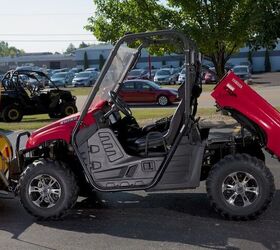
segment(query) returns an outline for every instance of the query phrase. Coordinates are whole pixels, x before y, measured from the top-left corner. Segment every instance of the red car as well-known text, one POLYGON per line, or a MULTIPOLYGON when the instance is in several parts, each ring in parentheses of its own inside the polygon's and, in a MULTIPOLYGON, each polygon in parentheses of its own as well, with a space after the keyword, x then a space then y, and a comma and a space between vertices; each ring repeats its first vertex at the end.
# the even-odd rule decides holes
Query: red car
POLYGON ((172 89, 162 88, 154 82, 146 80, 142 80, 136 79, 138 80, 128 80, 124 82, 123 83, 121 88, 119 92, 119 94, 123 99, 125 102, 132 103, 157 103, 161 106, 165 106, 171 103, 179 101, 178 97, 178 93, 177 89, 172 89))

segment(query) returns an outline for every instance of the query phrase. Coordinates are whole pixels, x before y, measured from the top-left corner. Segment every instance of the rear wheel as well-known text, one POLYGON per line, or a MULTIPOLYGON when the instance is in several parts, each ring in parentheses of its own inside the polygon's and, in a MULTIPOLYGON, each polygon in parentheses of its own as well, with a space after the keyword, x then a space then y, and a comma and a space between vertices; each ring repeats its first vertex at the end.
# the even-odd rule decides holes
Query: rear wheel
POLYGON ((62 104, 60 108, 61 112, 61 116, 64 117, 68 116, 72 114, 77 113, 77 108, 75 104, 71 103, 66 103, 62 104))
POLYGON ((228 155, 214 166, 210 172, 206 182, 208 197, 213 208, 220 214, 228 219, 243 220, 254 219, 264 212, 268 207, 272 200, 275 190, 274 180, 272 175, 268 168, 264 164, 264 162, 254 157, 244 154, 238 154, 234 155, 228 155))
POLYGON ((20 122, 22 120, 23 114, 21 110, 18 106, 14 105, 9 105, 4 108, 2 114, 3 120, 6 122, 20 122))
POLYGON ((161 106, 167 106, 169 103, 169 99, 165 96, 159 96, 158 99, 158 104, 161 106))
POLYGON ((27 211, 34 216, 43 219, 56 219, 64 216, 69 209, 72 208, 76 201, 78 196, 78 187, 73 173, 61 163, 43 159, 41 160, 37 160, 28 166, 22 174, 19 181, 19 194, 21 202, 27 211))

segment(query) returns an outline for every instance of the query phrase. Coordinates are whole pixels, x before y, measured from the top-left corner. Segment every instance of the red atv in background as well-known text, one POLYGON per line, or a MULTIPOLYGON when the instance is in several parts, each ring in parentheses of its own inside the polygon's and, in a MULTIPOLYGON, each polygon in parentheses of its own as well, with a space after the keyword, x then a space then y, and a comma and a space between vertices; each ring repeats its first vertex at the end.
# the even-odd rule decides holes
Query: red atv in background
POLYGON ((230 73, 219 83, 212 94, 220 108, 229 112, 242 125, 242 133, 235 135, 226 135, 214 133, 210 127, 200 127, 196 116, 197 100, 201 92, 200 65, 200 57, 192 41, 179 32, 169 30, 126 35, 118 41, 106 62, 81 112, 62 119, 31 133, 25 132, 18 136, 16 149, 17 163, 10 170, 6 189, 18 190, 21 202, 28 212, 37 217, 45 219, 62 217, 75 204, 79 193, 127 191, 144 190, 148 192, 152 191, 197 188, 205 179, 209 199, 214 209, 225 218, 242 220, 255 218, 264 212, 272 200, 275 189, 272 174, 266 166, 262 147, 265 147, 277 156, 280 156, 280 148, 275 141, 279 132, 279 113, 239 79, 230 73), (128 105, 119 97, 118 92, 130 69, 132 69, 139 59, 142 48, 162 48, 168 47, 185 56, 186 77, 185 82, 178 88, 179 105, 171 118, 165 118, 143 127, 139 126, 128 105), (27 134, 29 138, 24 149, 19 150, 21 138, 27 134), (129 47, 138 43, 138 48, 129 47))

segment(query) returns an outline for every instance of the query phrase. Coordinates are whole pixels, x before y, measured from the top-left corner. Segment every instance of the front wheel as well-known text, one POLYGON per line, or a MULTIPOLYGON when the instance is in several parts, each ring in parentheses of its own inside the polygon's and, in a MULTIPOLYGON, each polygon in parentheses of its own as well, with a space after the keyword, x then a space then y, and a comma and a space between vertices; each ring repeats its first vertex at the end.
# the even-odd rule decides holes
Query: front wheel
POLYGON ((244 220, 255 219, 265 211, 272 201, 275 190, 274 179, 269 169, 264 164, 264 162, 254 157, 244 154, 238 154, 234 155, 229 155, 215 164, 210 172, 206 182, 208 197, 213 208, 225 218, 237 220, 244 220))
POLYGON ((26 210, 32 215, 41 219, 57 219, 65 215, 68 210, 74 206, 78 196, 78 187, 73 173, 62 163, 41 159, 42 160, 37 160, 28 166, 22 174, 19 181, 19 192, 20 200, 26 210))
POLYGON ((167 106, 169 103, 169 99, 165 96, 159 96, 158 99, 158 104, 161 106, 167 106))

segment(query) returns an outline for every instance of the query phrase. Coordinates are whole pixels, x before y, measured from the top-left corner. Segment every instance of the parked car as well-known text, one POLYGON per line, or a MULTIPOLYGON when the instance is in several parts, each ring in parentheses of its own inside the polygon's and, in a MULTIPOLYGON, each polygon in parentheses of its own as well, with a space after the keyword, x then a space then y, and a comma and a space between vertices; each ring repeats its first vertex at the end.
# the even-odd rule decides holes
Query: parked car
POLYGON ((78 73, 82 72, 82 70, 78 68, 72 68, 72 70, 71 68, 69 72, 73 74, 74 74, 75 77, 78 73))
POLYGON ((53 70, 51 69, 46 69, 46 72, 49 78, 50 77, 53 75, 53 70))
POLYGON ((72 84, 74 87, 87 86, 92 86, 95 82, 98 76, 98 72, 95 72, 85 71, 77 74, 73 79, 72 84))
POLYGON ((63 68, 62 67, 61 72, 69 72, 71 70, 68 68, 63 68))
MULTIPOLYGON (((24 86, 33 87, 33 88, 37 87, 41 89, 44 89, 48 84, 49 86, 49 82, 48 78, 44 77, 40 75, 37 74, 32 77, 27 77, 27 75, 20 75, 19 80, 24 86)), ((41 71, 39 71, 46 75, 48 75, 41 71)))
POLYGON ((129 103, 157 103, 161 106, 165 106, 171 103, 179 101, 178 96, 178 91, 175 89, 161 88, 160 86, 153 82, 148 80, 142 80, 138 79, 136 80, 128 80, 124 81, 119 92, 119 94, 123 99, 125 101, 129 103))
POLYGON ((226 72, 232 69, 233 69, 234 65, 235 64, 230 63, 226 63, 225 66, 225 68, 226 72))
POLYGON ((90 72, 94 71, 98 72, 100 71, 96 68, 88 68, 84 71, 90 71, 90 72))
POLYGON ((65 72, 59 72, 61 73, 56 73, 52 75, 51 79, 53 83, 57 86, 63 86, 65 87, 72 82, 72 77, 69 73, 65 72))
POLYGON ((206 84, 213 83, 217 82, 217 78, 215 70, 215 68, 210 68, 205 72, 204 77, 204 83, 206 84))
POLYGON ((186 68, 182 69, 180 73, 178 78, 178 82, 179 84, 183 84, 185 82, 186 76, 186 69, 184 69, 186 68))
POLYGON ((153 80, 156 73, 158 69, 153 69, 151 70, 150 79, 153 80))
POLYGON ((238 65, 233 68, 233 71, 235 74, 236 75, 247 83, 250 84, 252 81, 252 75, 251 75, 249 66, 243 65, 238 65))
POLYGON ((64 71, 61 69, 56 69, 52 71, 52 74, 60 73, 64 71))
POLYGON ((240 62, 239 65, 246 66, 248 66, 250 74, 251 72, 252 74, 253 69, 252 64, 248 61, 244 61, 246 62, 240 62))
POLYGON ((135 79, 149 79, 149 74, 148 70, 142 69, 135 69, 131 70, 128 74, 127 77, 128 80, 135 79))
POLYGON ((161 69, 157 71, 154 77, 154 82, 158 83, 159 84, 176 84, 176 82, 178 78, 178 72, 174 71, 171 67, 170 69, 161 69))

